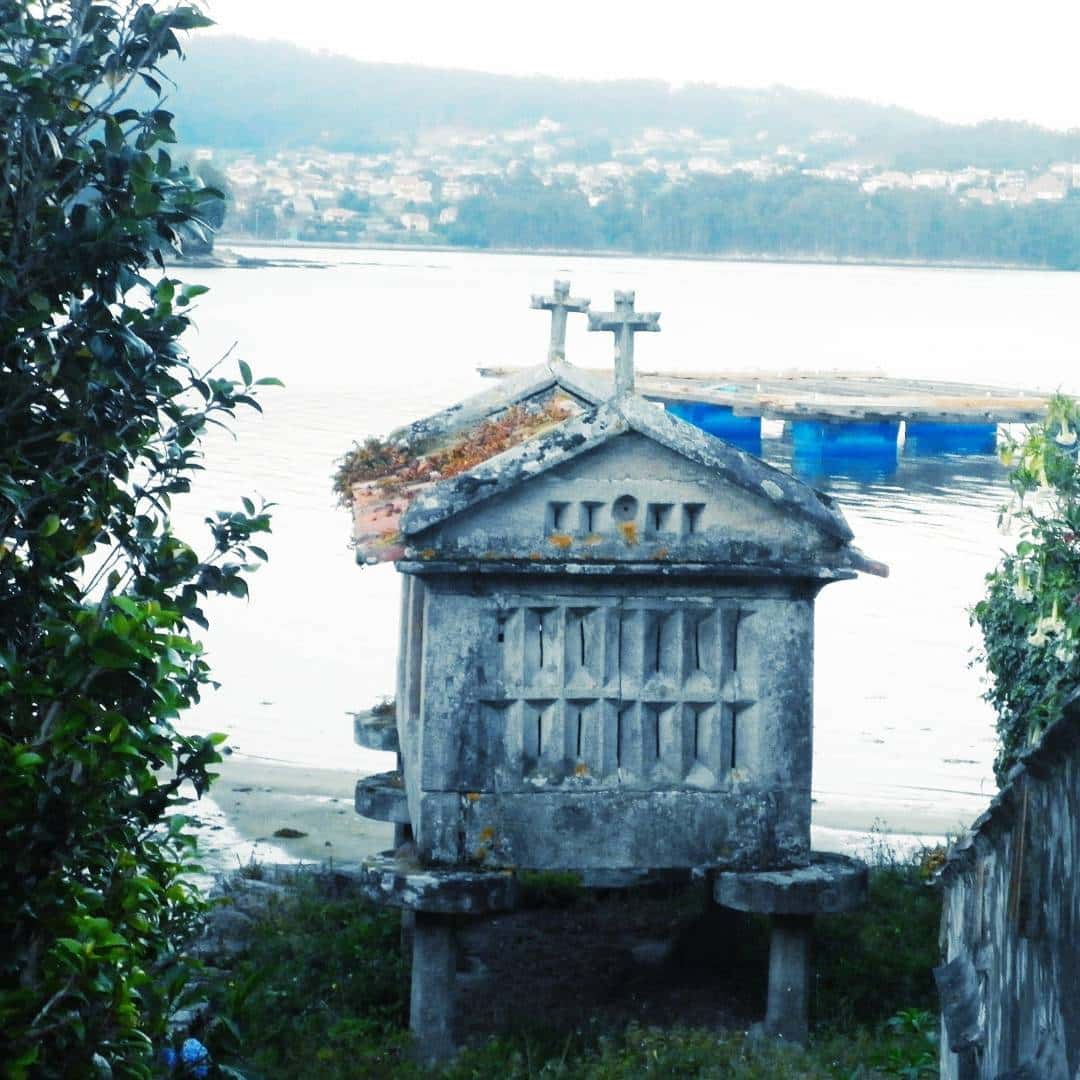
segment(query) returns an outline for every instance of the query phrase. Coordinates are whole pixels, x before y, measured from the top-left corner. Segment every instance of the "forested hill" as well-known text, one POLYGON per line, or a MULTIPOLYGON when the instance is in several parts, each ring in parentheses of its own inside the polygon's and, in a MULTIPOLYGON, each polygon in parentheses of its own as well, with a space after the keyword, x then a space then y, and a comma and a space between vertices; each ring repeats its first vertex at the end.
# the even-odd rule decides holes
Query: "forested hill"
POLYGON ((1024 124, 993 121, 973 126, 953 126, 906 110, 785 88, 739 89, 693 84, 675 90, 659 81, 576 82, 540 76, 519 77, 361 62, 337 55, 309 52, 289 44, 220 36, 192 39, 186 62, 168 69, 178 85, 169 98, 186 144, 267 151, 312 146, 364 152, 432 128, 455 126, 491 131, 527 126, 546 116, 574 132, 618 137, 650 126, 665 129, 693 128, 701 134, 729 139, 735 149, 767 143, 812 151, 815 132, 842 132, 855 138, 846 151, 883 167, 955 169, 965 167, 1039 169, 1054 161, 1080 161, 1080 132, 1058 133, 1024 124))

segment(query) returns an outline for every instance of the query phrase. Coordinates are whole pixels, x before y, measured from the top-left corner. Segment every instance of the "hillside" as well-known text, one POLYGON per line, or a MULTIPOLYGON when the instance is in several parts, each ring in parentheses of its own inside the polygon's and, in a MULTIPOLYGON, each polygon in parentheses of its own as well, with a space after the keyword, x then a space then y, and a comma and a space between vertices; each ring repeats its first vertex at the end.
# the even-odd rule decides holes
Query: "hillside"
POLYGON ((695 84, 676 89, 657 81, 583 82, 537 76, 521 77, 362 62, 341 56, 308 52, 291 44, 206 35, 191 41, 187 61, 168 70, 178 84, 171 97, 186 144, 263 151, 310 146, 359 152, 383 148, 393 140, 446 126, 491 131, 527 126, 547 116, 571 132, 615 137, 652 127, 667 129, 692 128, 703 135, 729 139, 734 148, 786 145, 809 154, 812 160, 849 156, 901 169, 977 167, 1039 169, 1053 161, 1080 160, 1080 132, 1058 133, 1023 124, 993 121, 973 126, 953 126, 906 110, 779 87, 747 89, 695 84), (812 137, 825 131, 849 136, 841 146, 812 137))

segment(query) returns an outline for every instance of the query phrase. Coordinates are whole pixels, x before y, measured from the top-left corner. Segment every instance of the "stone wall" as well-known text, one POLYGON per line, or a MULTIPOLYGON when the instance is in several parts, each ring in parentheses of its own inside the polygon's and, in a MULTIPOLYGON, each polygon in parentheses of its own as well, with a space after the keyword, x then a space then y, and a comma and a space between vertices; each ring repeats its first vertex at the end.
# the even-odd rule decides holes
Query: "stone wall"
POLYGON ((942 1077, 952 1080, 1021 1080, 1074 1080, 1080 1076, 1080 708, 1049 729, 1039 746, 1023 757, 988 811, 974 824, 971 834, 955 847, 941 875, 945 891, 941 940, 946 962, 936 973, 942 1002, 943 1020, 942 1077))

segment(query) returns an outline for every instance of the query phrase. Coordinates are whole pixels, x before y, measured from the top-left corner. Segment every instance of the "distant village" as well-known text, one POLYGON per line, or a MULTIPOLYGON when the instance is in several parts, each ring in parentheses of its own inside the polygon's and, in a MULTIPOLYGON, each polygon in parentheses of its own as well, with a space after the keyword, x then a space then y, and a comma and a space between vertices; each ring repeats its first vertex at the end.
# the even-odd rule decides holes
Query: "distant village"
POLYGON ((869 196, 888 190, 940 192, 971 203, 1017 205, 1063 200, 1080 182, 1080 162, 1059 162, 1040 172, 967 167, 954 171, 935 170, 901 171, 858 160, 854 135, 822 129, 809 137, 807 150, 771 144, 768 131, 759 132, 754 154, 723 139, 703 137, 692 129, 664 130, 649 128, 621 143, 565 131, 559 123, 545 119, 531 127, 491 133, 445 129, 427 132, 413 144, 375 153, 332 152, 323 150, 283 151, 266 156, 201 148, 191 151, 192 165, 206 177, 224 181, 230 203, 222 234, 234 238, 323 241, 442 241, 450 235, 464 201, 522 179, 579 192, 592 208, 640 186, 676 186, 706 177, 740 177, 763 183, 794 174, 857 187, 869 196))

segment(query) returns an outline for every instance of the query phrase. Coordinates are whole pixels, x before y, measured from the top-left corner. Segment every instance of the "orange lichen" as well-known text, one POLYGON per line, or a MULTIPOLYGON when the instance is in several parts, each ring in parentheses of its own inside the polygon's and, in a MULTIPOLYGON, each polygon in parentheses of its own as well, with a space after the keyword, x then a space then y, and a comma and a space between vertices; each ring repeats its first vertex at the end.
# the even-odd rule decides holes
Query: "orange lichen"
POLYGON ((584 538, 583 543, 590 546, 594 546, 603 542, 603 538, 601 535, 594 533, 590 533, 584 538))
POLYGON ((352 505, 357 485, 375 483, 386 495, 401 493, 410 485, 446 479, 467 471, 514 446, 564 421, 579 410, 575 402, 563 395, 557 395, 537 407, 515 405, 461 433, 445 446, 423 446, 393 445, 375 438, 369 438, 344 455, 334 478, 334 489, 343 504, 352 505))
POLYGON ((466 799, 471 803, 477 802, 480 798, 480 794, 477 792, 468 792, 466 795, 466 799))
POLYGON ((529 560, 534 561, 539 561, 543 558, 540 552, 533 552, 528 555, 529 560))
POLYGON ((564 550, 570 547, 573 542, 571 536, 564 534, 551 534, 547 539, 550 544, 560 549, 564 550))
POLYGON ((638 541, 638 530, 635 522, 624 522, 619 524, 619 530, 622 534, 625 542, 628 546, 634 546, 638 541))
POLYGON ((575 776, 582 777, 589 774, 589 767, 583 762, 579 762, 575 767, 574 772, 575 776))
POLYGON ((488 826, 481 830, 480 834, 480 839, 485 843, 489 843, 494 839, 495 831, 493 827, 488 826))
POLYGON ((425 560, 430 560, 434 558, 437 553, 435 549, 431 548, 425 548, 420 551, 421 558, 425 560))
POLYGON ((669 554, 669 550, 666 548, 658 548, 652 557, 654 560, 661 561, 667 558, 669 554))

